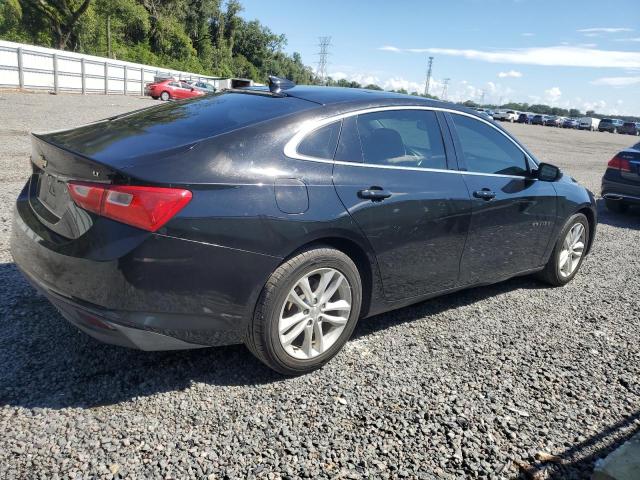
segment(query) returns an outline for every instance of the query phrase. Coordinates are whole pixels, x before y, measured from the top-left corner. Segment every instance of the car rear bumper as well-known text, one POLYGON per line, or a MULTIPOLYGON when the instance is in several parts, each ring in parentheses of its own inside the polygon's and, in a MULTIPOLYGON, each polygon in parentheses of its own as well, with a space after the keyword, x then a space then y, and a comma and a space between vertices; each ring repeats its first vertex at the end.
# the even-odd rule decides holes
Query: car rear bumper
POLYGON ((634 184, 618 182, 603 178, 602 185, 601 196, 606 199, 616 201, 620 201, 631 204, 640 204, 640 184, 634 184))
POLYGON ((165 350, 234 344, 242 342, 258 296, 269 276, 280 262, 279 258, 237 249, 144 232, 114 222, 113 228, 103 228, 97 223, 82 237, 67 244, 55 244, 30 210, 23 193, 16 204, 11 241, 11 251, 16 264, 34 286, 46 295, 70 322, 101 341, 148 350, 165 350))

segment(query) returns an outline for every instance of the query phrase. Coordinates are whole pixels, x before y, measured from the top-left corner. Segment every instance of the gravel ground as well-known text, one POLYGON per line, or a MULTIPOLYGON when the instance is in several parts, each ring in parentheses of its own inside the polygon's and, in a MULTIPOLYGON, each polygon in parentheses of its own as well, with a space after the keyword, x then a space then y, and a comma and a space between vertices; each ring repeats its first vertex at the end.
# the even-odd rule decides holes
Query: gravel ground
MULTIPOLYGON (((36 295, 15 269, 8 247, 13 202, 28 174, 28 131, 67 127, 147 105, 152 101, 138 98, 0 93, 0 221, 0 478, 284 478, 546 478, 583 478, 591 474, 594 462, 640 428, 640 359, 639 210, 616 216, 601 209, 595 249, 572 284, 553 290, 526 277, 447 296, 361 322, 344 351, 323 370, 300 378, 282 379, 253 358, 243 346, 170 353, 146 353, 102 345, 68 325, 47 301, 36 295)), ((605 164, 617 150, 634 142, 632 137, 519 125, 507 126, 542 159, 559 165, 596 193, 605 164)))

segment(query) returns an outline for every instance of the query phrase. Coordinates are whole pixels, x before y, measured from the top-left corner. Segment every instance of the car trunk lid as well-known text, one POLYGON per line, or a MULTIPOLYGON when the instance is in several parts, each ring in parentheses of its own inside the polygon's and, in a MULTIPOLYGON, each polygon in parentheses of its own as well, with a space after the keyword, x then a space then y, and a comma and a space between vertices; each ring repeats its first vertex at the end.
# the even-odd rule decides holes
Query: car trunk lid
POLYGON ((69 193, 67 183, 70 179, 81 180, 109 184, 113 182, 116 177, 121 176, 119 172, 105 165, 46 142, 37 135, 32 135, 32 152, 31 157, 32 175, 29 181, 29 203, 33 211, 41 222, 52 231, 66 238, 73 239, 78 238, 90 228, 92 224, 91 216, 76 207, 69 193))

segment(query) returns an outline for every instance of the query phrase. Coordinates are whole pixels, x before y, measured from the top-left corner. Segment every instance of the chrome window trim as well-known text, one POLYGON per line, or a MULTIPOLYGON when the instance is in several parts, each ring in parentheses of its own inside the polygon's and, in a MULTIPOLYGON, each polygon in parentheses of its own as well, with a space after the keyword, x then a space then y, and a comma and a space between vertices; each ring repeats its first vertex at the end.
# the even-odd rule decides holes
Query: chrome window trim
POLYGON ((316 130, 334 122, 357 115, 387 111, 400 110, 419 110, 444 112, 466 116, 488 125, 503 135, 522 152, 533 167, 538 167, 537 162, 519 145, 507 134, 487 120, 465 112, 439 107, 428 107, 408 105, 401 105, 397 106, 375 107, 346 112, 319 120, 305 122, 302 126, 286 144, 284 148, 284 155, 290 158, 309 161, 369 168, 379 168, 396 170, 425 171, 471 175, 513 178, 523 179, 529 177, 513 175, 493 174, 487 173, 445 169, 437 169, 370 164, 341 161, 337 161, 300 154, 296 151, 298 146, 306 136, 316 130))

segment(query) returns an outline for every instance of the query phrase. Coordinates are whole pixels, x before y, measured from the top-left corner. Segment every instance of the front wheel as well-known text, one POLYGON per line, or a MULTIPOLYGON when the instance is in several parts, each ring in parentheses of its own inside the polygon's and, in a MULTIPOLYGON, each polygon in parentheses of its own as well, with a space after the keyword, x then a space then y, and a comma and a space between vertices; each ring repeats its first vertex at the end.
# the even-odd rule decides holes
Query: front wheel
POLYGON ((343 252, 330 248, 321 247, 304 251, 284 263, 276 269, 267 282, 261 294, 248 330, 245 343, 255 356, 269 367, 284 375, 298 375, 310 372, 321 367, 337 354, 351 335, 359 317, 362 298, 362 286, 359 271, 351 259, 343 252))
POLYGON ((167 91, 163 91, 160 96, 160 99, 164 101, 168 101, 171 97, 169 93, 167 91))
POLYGON ((556 242, 554 249, 546 266, 538 275, 540 279, 554 286, 563 286, 572 280, 580 268, 584 259, 584 256, 588 248, 589 236, 589 224, 585 215, 581 213, 577 213, 570 217, 563 228, 556 242))

